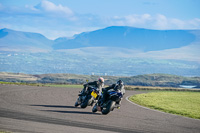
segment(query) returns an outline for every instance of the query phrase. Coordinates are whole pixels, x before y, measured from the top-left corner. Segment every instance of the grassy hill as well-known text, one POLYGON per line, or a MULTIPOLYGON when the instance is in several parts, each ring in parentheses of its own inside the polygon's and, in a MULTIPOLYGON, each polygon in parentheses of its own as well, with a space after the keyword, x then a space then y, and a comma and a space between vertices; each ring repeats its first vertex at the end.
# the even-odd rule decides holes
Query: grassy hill
MULTIPOLYGON (((200 77, 186 77, 173 75, 163 74, 147 74, 145 75, 141 75, 129 77, 111 76, 103 76, 105 79, 105 84, 108 85, 115 83, 119 79, 123 80, 126 85, 148 86, 152 86, 171 87, 179 87, 179 85, 195 85, 200 88, 200 77)), ((0 81, 9 82, 17 82, 36 83, 50 83, 69 84, 82 84, 86 82, 86 80, 92 81, 97 80, 99 76, 93 75, 86 75, 66 74, 42 74, 36 75, 17 73, 10 73, 0 72, 0 81)))

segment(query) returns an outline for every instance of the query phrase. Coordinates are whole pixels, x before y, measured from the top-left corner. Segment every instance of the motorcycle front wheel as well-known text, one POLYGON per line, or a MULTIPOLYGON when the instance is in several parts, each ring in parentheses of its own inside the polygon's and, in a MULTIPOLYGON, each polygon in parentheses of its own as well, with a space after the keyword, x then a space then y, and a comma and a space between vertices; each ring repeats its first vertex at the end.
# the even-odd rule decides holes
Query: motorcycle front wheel
POLYGON ((107 105, 105 109, 104 107, 102 110, 102 114, 106 115, 107 114, 112 110, 114 109, 115 101, 112 101, 110 100, 107 105))
POLYGON ((79 106, 78 101, 78 99, 75 103, 75 107, 79 106))
POLYGON ((86 99, 81 103, 80 107, 81 105, 81 108, 86 108, 88 104, 88 100, 90 99, 86 99))

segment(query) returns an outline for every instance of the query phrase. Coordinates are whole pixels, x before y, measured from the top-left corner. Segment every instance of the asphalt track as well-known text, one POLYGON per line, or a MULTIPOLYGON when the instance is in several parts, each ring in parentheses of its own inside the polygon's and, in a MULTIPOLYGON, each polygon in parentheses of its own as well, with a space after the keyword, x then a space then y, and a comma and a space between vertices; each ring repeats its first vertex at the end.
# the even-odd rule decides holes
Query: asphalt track
MULTIPOLYGON (((128 101, 124 98, 120 109, 116 109, 107 115, 102 115, 100 112, 94 113, 91 112, 92 107, 87 107, 85 110, 79 107, 75 109, 74 104, 77 98, 77 95, 80 89, 76 89, 48 87, 19 86, 16 85, 0 85, 0 130, 6 130, 14 132, 25 133, 74 133, 78 132, 83 133, 91 133, 95 132, 104 133, 109 133, 120 132, 127 133, 131 132, 136 133, 146 132, 151 133, 200 133, 200 120, 192 119, 180 116, 163 113, 138 106, 128 101)), ((140 93, 144 93, 144 91, 126 91, 125 97, 136 94, 140 93)))

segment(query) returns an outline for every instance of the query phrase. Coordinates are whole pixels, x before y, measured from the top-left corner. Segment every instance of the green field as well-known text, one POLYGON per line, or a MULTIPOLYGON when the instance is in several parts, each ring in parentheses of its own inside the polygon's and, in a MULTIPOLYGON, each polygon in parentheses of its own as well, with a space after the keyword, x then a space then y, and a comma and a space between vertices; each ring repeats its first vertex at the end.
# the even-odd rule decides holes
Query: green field
POLYGON ((0 133, 10 133, 12 132, 4 131, 0 131, 0 133))
POLYGON ((14 82, 4 82, 0 81, 0 84, 8 84, 21 85, 25 85, 36 86, 40 86, 55 87, 59 87, 74 88, 83 88, 83 85, 68 84, 48 84, 34 83, 28 83, 14 82))
POLYGON ((177 92, 171 91, 173 92, 154 92, 142 94, 135 95, 130 97, 129 100, 130 100, 140 105, 148 107, 154 109, 169 113, 180 115, 192 118, 199 119, 200 119, 200 92, 177 92))

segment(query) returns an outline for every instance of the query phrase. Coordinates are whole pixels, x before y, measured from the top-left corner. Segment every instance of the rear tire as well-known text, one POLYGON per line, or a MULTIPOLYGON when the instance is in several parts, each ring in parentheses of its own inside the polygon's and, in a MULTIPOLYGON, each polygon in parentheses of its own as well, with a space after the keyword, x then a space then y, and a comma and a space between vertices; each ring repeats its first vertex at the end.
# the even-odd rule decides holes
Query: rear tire
POLYGON ((94 102, 92 98, 91 97, 88 101, 88 106, 92 106, 94 102))
POLYGON ((97 106, 96 103, 92 109, 92 111, 93 113, 97 112, 97 106))

